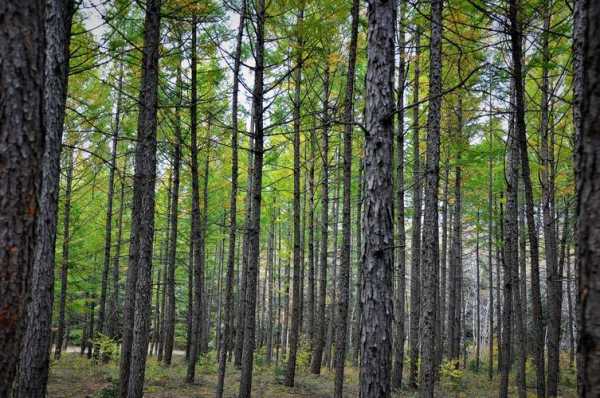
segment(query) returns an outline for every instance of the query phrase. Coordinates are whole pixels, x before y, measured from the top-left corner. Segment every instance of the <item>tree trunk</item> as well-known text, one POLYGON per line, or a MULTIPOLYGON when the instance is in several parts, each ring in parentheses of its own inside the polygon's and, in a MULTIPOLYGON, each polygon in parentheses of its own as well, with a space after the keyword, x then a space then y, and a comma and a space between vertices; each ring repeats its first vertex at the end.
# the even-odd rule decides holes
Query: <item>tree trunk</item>
POLYGON ((178 65, 176 86, 178 91, 178 104, 175 110, 175 124, 174 128, 175 136, 175 142, 174 146, 172 184, 170 202, 171 207, 169 213, 170 219, 169 223, 170 231, 169 249, 166 279, 166 287, 167 305, 164 316, 165 320, 164 355, 163 361, 167 366, 171 365, 174 342, 174 338, 176 318, 175 275, 177 252, 178 222, 178 211, 181 157, 181 125, 180 106, 182 105, 181 78, 181 67, 178 65))
POLYGON ((330 83, 329 67, 327 64, 325 68, 324 85, 323 116, 323 141, 321 150, 322 168, 321 217, 320 270, 318 313, 318 319, 315 326, 316 330, 314 335, 313 350, 311 358, 311 372, 314 374, 320 374, 320 370, 325 342, 326 322, 326 297, 328 242, 328 237, 329 185, 329 130, 330 126, 329 115, 329 105, 330 83))
POLYGON ((65 192, 65 196, 63 220, 63 245, 62 256, 61 283, 57 339, 57 344, 55 348, 55 359, 59 360, 61 356, 62 344, 64 339, 65 321, 66 299, 68 284, 69 256, 70 236, 70 216, 72 192, 72 186, 74 162, 74 149, 70 148, 67 155, 66 183, 65 192))
POLYGON ((18 374, 15 389, 15 396, 20 398, 45 396, 49 365, 49 351, 51 347, 51 330, 54 289, 55 250, 58 212, 58 194, 60 186, 60 157, 68 79, 69 49, 73 5, 71 0, 53 0, 46 2, 45 10, 46 15, 45 28, 46 42, 44 72, 45 79, 43 93, 44 108, 41 116, 45 127, 44 150, 41 159, 41 179, 38 196, 40 200, 35 229, 36 240, 33 255, 31 287, 31 300, 27 307, 27 327, 23 336, 22 348, 20 353, 18 374))
POLYGON ((411 268, 410 315, 410 331, 409 335, 410 357, 409 387, 413 388, 417 388, 417 378, 419 350, 420 296, 421 298, 420 273, 421 235, 422 191, 420 171, 420 154, 419 105, 420 53, 420 28, 417 24, 415 34, 414 84, 413 93, 413 179, 412 183, 413 187, 413 211, 411 249, 411 268))
POLYGON ((190 109, 191 131, 191 156, 192 192, 192 236, 194 251, 194 269, 193 304, 192 327, 192 339, 186 377, 186 382, 190 383, 194 383, 196 364, 198 357, 201 342, 203 325, 203 316, 204 270, 204 254, 203 252, 204 240, 200 210, 197 131, 197 59, 196 55, 197 49, 197 17, 194 16, 192 24, 191 63, 191 105, 190 109))
MULTIPOLYGON (((120 182, 120 200, 117 225, 118 223, 117 240, 115 246, 112 271, 112 279, 113 287, 111 292, 110 303, 111 311, 109 317, 109 336, 114 339, 118 339, 120 335, 120 328, 119 324, 120 314, 119 288, 120 266, 120 256, 122 243, 123 223, 123 215, 125 207, 125 184, 123 176, 120 182)), ((125 163, 124 172, 127 168, 125 163)))
POLYGON ((245 309, 244 336, 242 358, 242 369, 240 381, 239 398, 249 398, 251 394, 255 334, 255 317, 257 284, 258 280, 260 248, 260 224, 263 158, 264 137, 263 122, 263 98, 264 50, 266 9, 264 0, 258 0, 256 10, 255 70, 253 96, 254 134, 252 182, 250 202, 251 214, 247 227, 248 231, 248 266, 247 285, 245 301, 245 309))
POLYGON ((406 21, 406 1, 400 1, 398 23, 398 46, 400 53, 398 71, 398 95, 396 104, 398 109, 396 138, 397 156, 397 194, 396 216, 397 224, 397 245, 398 249, 396 255, 396 276, 397 280, 395 294, 395 327, 393 365, 391 380, 392 388, 401 389, 404 364, 405 326, 406 254, 405 209, 404 196, 404 109, 404 91, 406 82, 405 43, 404 25, 406 21))
POLYGON ((580 305, 578 317, 581 330, 578 337, 582 368, 582 383, 579 393, 581 397, 592 397, 600 395, 600 336, 597 331, 600 318, 599 304, 600 300, 600 273, 598 269, 600 262, 600 254, 597 249, 600 232, 600 191, 597 182, 600 178, 600 164, 597 157, 600 152, 600 118, 598 105, 600 98, 598 91, 598 81, 600 74, 600 43, 597 39, 599 32, 598 24, 594 23, 600 16, 600 3, 588 1, 581 5, 582 18, 585 24, 583 42, 583 86, 581 100, 582 127, 577 138, 576 158, 577 208, 577 268, 579 284, 579 295, 580 305))
POLYGON ((351 264, 350 260, 351 246, 351 201, 352 143, 355 66, 356 62, 359 10, 359 0, 353 0, 351 11, 351 29, 344 109, 344 116, 345 122, 343 139, 344 144, 343 153, 343 180, 342 241, 342 249, 340 261, 339 292, 339 301, 337 313, 335 351, 335 383, 334 398, 341 398, 343 393, 344 371, 347 341, 350 274, 351 264))
POLYGON ((135 169, 130 252, 127 280, 124 314, 123 341, 121 353, 120 397, 136 398, 143 395, 144 376, 148 343, 151 296, 152 255, 154 228, 154 206, 156 171, 156 143, 158 92, 158 73, 160 18, 160 0, 149 0, 146 5, 142 67, 142 81, 139 98, 140 107, 138 119, 138 130, 135 160, 135 169))
POLYGON ((114 180, 116 168, 116 161, 118 146, 120 123, 120 116, 122 100, 123 76, 123 65, 121 62, 120 67, 117 97, 116 110, 113 128, 111 159, 109 174, 105 228, 104 254, 101 287, 100 303, 99 308, 97 333, 106 333, 105 320, 108 281, 111 256, 112 230, 113 205, 114 193, 114 180))
POLYGON ((361 303, 362 308, 361 327, 361 363, 359 389, 361 398, 381 397, 385 398, 391 395, 392 324, 393 314, 393 222, 392 218, 393 196, 392 169, 394 66, 394 41, 396 21, 395 2, 372 0, 368 2, 368 10, 366 98, 366 132, 364 149, 365 157, 364 164, 365 192, 362 228, 365 240, 362 249, 362 262, 361 303))
POLYGON ((308 249, 308 263, 309 267, 308 274, 308 307, 307 311, 308 319, 308 338, 310 343, 314 342, 315 330, 315 297, 316 293, 315 286, 315 265, 316 261, 315 238, 315 232, 316 226, 314 221, 315 205, 315 167, 316 157, 315 153, 316 141, 316 130, 313 118, 313 125, 310 131, 310 160, 308 181, 309 189, 309 226, 308 249))
POLYGON ((294 79, 295 80, 294 109, 293 115, 294 121, 293 152, 293 255, 293 277, 292 300, 292 311, 290 341, 290 349, 285 380, 285 385, 293 388, 296 366, 296 357, 298 346, 298 336, 301 325, 300 320, 300 303, 302 299, 300 285, 301 252, 300 195, 300 139, 301 117, 301 98, 303 43, 303 38, 301 34, 303 28, 304 8, 301 6, 296 23, 298 47, 296 57, 296 67, 294 79))
POLYGON ((494 287, 493 278, 493 253, 492 249, 493 233, 493 146, 493 130, 491 113, 492 109, 491 90, 492 88, 490 83, 489 102, 489 110, 490 114, 488 122, 488 143, 489 147, 488 164, 488 237, 487 241, 488 247, 488 268, 489 310, 489 318, 488 355, 489 357, 488 372, 489 381, 493 379, 494 357, 494 296, 493 291, 494 287))
POLYGON ((536 365, 536 385, 537 395, 542 398, 545 394, 544 366, 544 341, 539 274, 539 259, 538 234, 535 226, 533 196, 529 165, 525 119, 524 88, 522 70, 522 33, 519 20, 518 0, 509 0, 509 14, 512 61, 513 67, 512 76, 515 92, 515 120, 516 138, 519 143, 519 150, 521 162, 520 166, 522 178, 524 184, 526 204, 526 213, 528 228, 528 235, 531 254, 531 279, 532 311, 534 334, 534 361, 536 365))
POLYGON ((20 349, 27 320, 25 315, 31 277, 35 259, 36 220, 38 213, 38 194, 40 186, 40 172, 44 154, 45 125, 43 108, 44 86, 43 72, 44 68, 44 2, 27 0, 22 2, 3 2, 0 6, 0 52, 2 59, 0 66, 0 160, 0 248, 0 304, 2 324, 0 331, 0 396, 8 396, 16 373, 20 349))
POLYGON ((229 215, 230 217, 228 251, 225 294, 225 313, 227 317, 225 324, 224 332, 220 343, 220 347, 218 380, 216 394, 216 398, 222 398, 223 394, 225 374, 226 372, 227 353, 231 348, 229 338, 233 331, 234 313, 234 298, 233 293, 235 254, 237 231, 237 204, 238 182, 238 107, 239 79, 241 59, 241 50, 246 12, 246 2, 243 0, 240 9, 240 18, 236 40, 233 75, 232 104, 232 134, 231 141, 232 149, 231 172, 231 186, 229 215))
POLYGON ((478 209, 477 211, 476 236, 476 330, 475 335, 476 355, 476 364, 475 366, 476 372, 479 372, 480 364, 480 356, 481 334, 481 327, 480 304, 480 247, 479 243, 480 241, 479 232, 480 214, 478 209))
MULTIPOLYGON (((439 253, 438 200, 440 148, 440 131, 442 83, 441 71, 442 67, 442 0, 431 0, 431 29, 429 83, 429 107, 427 123, 427 151, 425 175, 425 199, 423 228, 423 257, 422 274, 423 278, 422 329, 423 338, 422 343, 422 362, 420 376, 420 398, 434 397, 436 350, 436 320, 438 288, 439 253)), ((462 114, 461 119, 459 129, 462 129, 462 114)), ((458 110, 462 113, 462 107, 458 110)))

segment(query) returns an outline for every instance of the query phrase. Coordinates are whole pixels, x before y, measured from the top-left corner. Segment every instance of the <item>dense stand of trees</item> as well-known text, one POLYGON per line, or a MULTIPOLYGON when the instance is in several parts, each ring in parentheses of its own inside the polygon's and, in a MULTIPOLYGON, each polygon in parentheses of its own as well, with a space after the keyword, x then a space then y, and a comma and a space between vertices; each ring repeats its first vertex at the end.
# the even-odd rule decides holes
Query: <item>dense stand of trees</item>
POLYGON ((223 397, 228 374, 240 370, 238 397, 252 397, 256 361, 282 370, 284 385, 294 388, 299 373, 316 377, 326 368, 333 369, 335 398, 349 394, 347 367, 358 367, 360 397, 388 397, 405 387, 431 398, 447 388, 442 381, 463 371, 484 372, 497 383, 499 396, 561 396, 560 372, 576 372, 578 395, 591 398, 600 395, 599 317, 600 177, 600 84, 599 3, 592 1, 389 1, 211 1, 149 0, 144 3, 108 2, 102 6, 69 0, 8 0, 0 4, 0 228, 0 397, 46 397, 51 354, 59 362, 75 344, 94 362, 119 362, 118 396, 143 397, 147 357, 152 354, 165 368, 185 360, 185 383, 197 383, 200 358, 213 358, 219 368, 215 396, 223 397))

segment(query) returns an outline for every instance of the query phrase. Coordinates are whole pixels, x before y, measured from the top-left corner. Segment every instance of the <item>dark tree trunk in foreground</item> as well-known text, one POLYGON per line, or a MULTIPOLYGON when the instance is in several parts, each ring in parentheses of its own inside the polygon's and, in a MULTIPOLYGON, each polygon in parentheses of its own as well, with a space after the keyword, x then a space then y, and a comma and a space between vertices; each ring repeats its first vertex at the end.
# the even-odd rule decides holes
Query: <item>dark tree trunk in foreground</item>
POLYGON ((395 309, 395 325, 393 367, 391 379, 392 387, 398 390, 402 385, 402 379, 404 366, 405 324, 405 298, 406 282, 405 278, 406 268, 406 234, 405 230, 404 175, 404 94, 406 69, 405 60, 405 39, 404 28, 406 8, 406 1, 400 1, 399 8, 398 36, 399 40, 398 47, 400 51, 398 73, 398 95, 396 103, 398 111, 396 131, 397 171, 396 215, 398 239, 396 245, 398 249, 395 257, 396 263, 396 282, 394 303, 395 309))
POLYGON ((61 285, 59 307, 57 342, 55 349, 55 359, 60 360, 64 338, 65 322, 66 300, 68 285, 69 255, 70 237, 70 215, 72 191, 73 169, 73 163, 74 149, 69 148, 67 162, 66 179, 65 196, 63 220, 63 243, 62 254, 61 277, 61 285))
POLYGON ((600 187, 597 183, 600 179, 600 162, 598 158, 600 151, 600 81, 600 42, 598 38, 600 27, 596 22, 600 17, 600 2, 588 1, 581 7, 582 17, 585 24, 583 43, 583 87, 581 101, 581 112, 582 120, 580 134, 577 138, 576 158, 577 208, 577 267, 579 283, 579 297, 580 303, 579 314, 581 331, 578 337, 578 349, 581 359, 583 375, 579 393, 581 397, 600 397, 600 335, 597 328, 600 323, 600 253, 598 249, 600 242, 600 187))
POLYGON ((342 248, 340 261, 339 282, 338 288, 339 300, 337 311, 335 349, 335 385, 334 398, 341 398, 343 393, 344 375, 348 327, 348 317, 350 274, 351 264, 350 260, 351 248, 351 190, 353 111, 355 70, 359 12, 359 0, 353 0, 351 11, 351 29, 344 109, 343 158, 343 177, 342 242, 342 248))
POLYGON ((526 132, 525 115, 524 90, 522 67, 522 40, 523 36, 519 20, 518 0, 510 0, 509 7, 509 15, 512 62, 513 67, 512 74, 515 92, 515 139, 519 141, 520 165, 522 180, 524 184, 526 205, 526 215, 528 227, 528 236, 531 254, 530 258, 531 268, 532 323, 534 330, 534 360, 536 368, 536 385, 537 395, 542 398, 545 394, 544 351, 544 339, 541 302, 541 296, 539 278, 539 258, 538 235, 535 225, 533 195, 528 156, 528 148, 526 132))
POLYGON ((154 230, 154 216, 156 168, 156 133, 157 129, 159 40, 160 22, 160 0, 149 0, 146 4, 146 14, 144 26, 144 42, 142 62, 142 82, 139 95, 139 107, 137 143, 135 157, 135 168, 130 251, 128 268, 126 300, 124 312, 123 340, 121 353, 120 386, 120 396, 130 398, 142 397, 149 335, 152 273, 152 261, 154 230))
POLYGON ((180 183, 181 153, 181 122, 180 107, 182 103, 181 82, 181 71, 180 66, 178 66, 176 86, 178 91, 178 105, 175 110, 175 144, 174 144, 172 185, 170 195, 169 226, 170 230, 169 235, 168 261, 165 280, 166 284, 167 307, 164 313, 164 362, 168 367, 171 363, 174 343, 176 314, 175 281, 175 273, 177 254, 178 218, 179 187, 180 183))
POLYGON ((191 167, 192 189, 192 242, 194 254, 194 260, 193 264, 194 276, 192 315, 192 331, 190 352, 187 370, 186 380, 189 384, 194 382, 196 366, 200 348, 203 325, 204 259, 203 251, 204 239, 202 232, 202 225, 200 210, 200 194, 198 164, 197 121, 197 32, 197 19, 194 15, 192 23, 191 62, 191 101, 190 114, 191 136, 191 167))
POLYGON ((314 374, 320 374, 323 352, 325 343, 326 321, 325 313, 326 309, 327 258, 328 256, 328 231, 329 225, 328 221, 329 199, 329 130, 330 126, 329 115, 329 95, 330 91, 329 71, 329 67, 326 65, 324 80, 323 121, 323 140, 321 150, 321 157, 323 166, 322 177, 321 206, 321 223, 320 272, 318 310, 317 309, 318 318, 316 321, 310 370, 314 374))
POLYGON ((292 309, 290 340, 290 349, 285 380, 285 385, 293 387, 296 368, 296 357, 298 346, 299 330, 301 326, 300 319, 300 305, 302 298, 302 293, 300 287, 301 259, 302 261, 300 210, 300 155, 301 101, 302 65, 302 54, 303 39, 301 35, 303 27, 304 9, 301 8, 298 15, 296 24, 298 45, 296 58, 294 106, 293 119, 294 117, 293 157, 293 256, 292 309))
POLYGON ((19 362, 18 377, 15 387, 15 397, 23 398, 36 397, 45 397, 49 365, 49 352, 51 345, 51 329, 54 294, 55 246, 56 241, 58 210, 58 196, 60 184, 60 158, 67 89, 70 34, 72 21, 72 0, 53 0, 46 2, 46 17, 45 28, 46 42, 44 71, 43 112, 42 116, 45 129, 44 150, 41 161, 41 170, 42 176, 38 196, 40 201, 35 233, 36 237, 31 284, 31 300, 27 308, 27 327, 23 339, 19 362))
POLYGON ((364 170, 365 188, 364 206, 362 227, 364 238, 361 259, 362 264, 361 301, 362 310, 361 325, 361 345, 360 394, 361 398, 389 397, 391 393, 390 375, 391 377, 393 301, 393 222, 392 218, 393 196, 392 167, 394 67, 394 41, 396 18, 395 2, 387 0, 370 0, 368 4, 367 56, 368 60, 366 83, 366 125, 364 170))
POLYGON ((216 397, 221 398, 223 394, 228 352, 233 347, 229 347, 231 342, 229 338, 232 332, 234 319, 234 276, 235 254, 237 231, 237 203, 238 181, 238 103, 241 50, 246 12, 246 3, 245 0, 241 3, 240 14, 240 18, 236 40, 236 45, 234 59, 232 101, 232 133, 231 142, 232 148, 231 171, 231 185, 229 219, 229 235, 227 265, 225 288, 225 313, 226 317, 224 331, 220 343, 219 360, 218 381, 216 391, 216 397))
POLYGON ((412 389, 417 387, 417 380, 419 349, 419 328, 421 291, 420 278, 421 234, 421 200, 422 195, 420 169, 420 147, 419 110, 418 104, 419 100, 420 56, 420 31, 418 26, 416 26, 415 39, 414 79, 413 98, 413 175, 413 211, 411 247, 410 308, 410 331, 409 335, 410 355, 410 360, 409 385, 412 389))
MULTIPOLYGON (((488 356, 488 377, 491 381, 493 377, 494 359, 493 349, 494 343, 494 295, 493 290, 494 286, 493 281, 493 252, 492 248, 493 232, 493 130, 491 112, 488 123, 488 143, 489 147, 488 164, 488 231, 487 245, 488 269, 488 282, 489 300, 488 309, 489 313, 488 356)), ((490 112, 492 108, 491 93, 491 87, 490 85, 489 105, 490 112)))
POLYGON ((245 305, 244 339, 242 357, 242 366, 239 391, 239 398, 247 398, 251 397, 253 365, 255 342, 255 330, 256 298, 259 268, 260 246, 260 224, 261 204, 264 138, 263 121, 263 100, 264 84, 263 80, 264 68, 265 27, 266 11, 264 0, 258 0, 256 10, 255 68, 253 95, 254 130, 253 161, 253 175, 250 196, 250 203, 251 213, 247 227, 248 231, 248 267, 246 295, 244 299, 245 305))
POLYGON ((27 320, 25 315, 31 275, 35 257, 36 218, 38 211, 37 195, 40 187, 40 165, 43 158, 44 126, 42 108, 44 89, 43 73, 44 69, 44 2, 28 0, 20 2, 0 2, 0 53, 2 57, 0 64, 0 160, 0 248, 0 324, 0 396, 8 396, 15 376, 20 347, 27 320))
POLYGON ((434 394, 436 351, 436 320, 438 288, 439 250, 438 199, 440 148, 440 130, 442 83, 441 71, 442 67, 442 0, 432 0, 431 5, 431 30, 429 84, 429 107, 427 123, 427 150, 425 176, 425 199, 423 228, 423 264, 422 268, 423 284, 422 325, 422 360, 420 376, 420 398, 433 398, 434 394))

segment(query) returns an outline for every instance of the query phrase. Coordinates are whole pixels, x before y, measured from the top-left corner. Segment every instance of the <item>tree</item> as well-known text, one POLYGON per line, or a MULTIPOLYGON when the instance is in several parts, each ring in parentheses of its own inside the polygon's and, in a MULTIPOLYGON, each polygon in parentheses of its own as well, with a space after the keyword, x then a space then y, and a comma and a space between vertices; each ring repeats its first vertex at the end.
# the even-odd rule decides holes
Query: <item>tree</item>
POLYGON ((583 39, 582 80, 580 103, 581 123, 576 140, 576 181, 577 203, 576 211, 577 223, 577 263, 580 305, 578 314, 580 329, 578 340, 578 351, 581 356, 582 370, 582 378, 579 393, 580 397, 592 397, 600 394, 600 355, 598 351, 599 341, 597 326, 599 321, 598 300, 599 294, 598 287, 600 275, 598 271, 600 260, 597 250, 593 248, 598 242, 600 234, 600 207, 600 191, 595 183, 600 176, 600 170, 597 158, 600 145, 600 128, 597 103, 599 99, 598 86, 598 78, 600 74, 600 44, 596 38, 599 33, 597 24, 593 23, 600 14, 600 5, 596 2, 581 2, 580 7, 583 39))
POLYGON ((3 21, 0 27, 0 53, 3 59, 0 66, 0 162, 0 248, 0 317, 3 326, 0 330, 0 396, 8 396, 15 376, 19 357, 19 350, 26 321, 26 307, 35 252, 34 252, 36 220, 39 209, 37 196, 40 178, 39 174, 44 150, 43 107, 44 84, 42 73, 44 69, 44 10, 42 1, 25 1, 18 4, 14 2, 3 2, 0 6, 0 17, 3 21))
POLYGON ((422 270, 423 281, 422 330, 423 334, 422 345, 422 361, 420 377, 420 397, 434 397, 436 349, 436 313, 438 281, 437 276, 439 265, 438 190, 439 182, 440 130, 442 83, 441 73, 442 67, 442 0, 433 0, 431 4, 431 29, 430 52, 429 85, 429 107, 427 123, 427 150, 425 176, 425 205, 423 227, 423 261, 422 270))
POLYGON ((260 251, 260 225, 263 157, 264 145, 263 106, 264 86, 264 58, 266 10, 264 0, 257 0, 256 7, 256 28, 253 100, 254 129, 252 181, 250 195, 250 205, 251 213, 247 224, 248 236, 248 265, 246 294, 244 300, 245 306, 244 336, 242 358, 242 368, 239 391, 239 398, 249 398, 251 394, 254 348, 255 350, 255 320, 256 298, 258 279, 258 267, 260 251))
POLYGON ((36 239, 31 284, 31 300, 27 308, 27 327, 24 335, 19 360, 18 377, 15 388, 15 397, 45 396, 48 377, 54 285, 55 253, 58 212, 58 195, 60 183, 60 156, 67 90, 70 34, 72 21, 73 2, 59 0, 46 2, 45 36, 48 43, 45 50, 43 99, 44 107, 42 118, 45 129, 44 150, 41 160, 42 177, 39 189, 39 212, 35 228, 36 239))
POLYGON ((393 91, 394 71, 394 42, 396 19, 395 1, 373 0, 368 2, 367 60, 366 94, 366 128, 364 150, 364 170, 365 190, 362 229, 364 240, 361 256, 362 278, 360 295, 362 311, 361 324, 361 346, 360 396, 364 398, 375 397, 389 397, 391 393, 390 377, 391 373, 393 295, 392 278, 393 273, 392 172, 392 147, 394 107, 393 91))
POLYGON ((358 33, 359 4, 358 0, 353 0, 351 11, 351 36, 349 46, 349 52, 344 110, 344 119, 343 178, 343 203, 342 218, 343 238, 340 264, 339 289, 339 299, 336 326, 335 357, 335 388, 334 397, 342 398, 344 379, 344 367, 345 363, 348 326, 347 328, 349 297, 350 270, 351 236, 351 188, 352 154, 353 106, 357 39, 358 33))
POLYGON ((120 367, 120 397, 142 397, 148 344, 152 273, 152 253, 154 233, 154 215, 156 168, 156 144, 158 96, 158 71, 161 0, 149 0, 146 5, 143 54, 142 61, 142 83, 140 88, 137 144, 135 154, 135 168, 130 251, 126 287, 126 294, 123 321, 123 337, 120 367))

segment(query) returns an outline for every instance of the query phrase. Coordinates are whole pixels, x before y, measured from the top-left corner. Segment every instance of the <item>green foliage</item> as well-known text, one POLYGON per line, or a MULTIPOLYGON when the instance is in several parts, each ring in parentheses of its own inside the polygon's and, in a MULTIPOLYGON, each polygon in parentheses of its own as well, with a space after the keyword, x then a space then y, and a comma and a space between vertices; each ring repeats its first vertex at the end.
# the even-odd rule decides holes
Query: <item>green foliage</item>
POLYGON ((464 371, 460 369, 460 365, 459 360, 444 360, 440 368, 440 374, 442 379, 442 383, 445 389, 452 391, 459 391, 462 387, 462 383, 464 376, 464 371))

